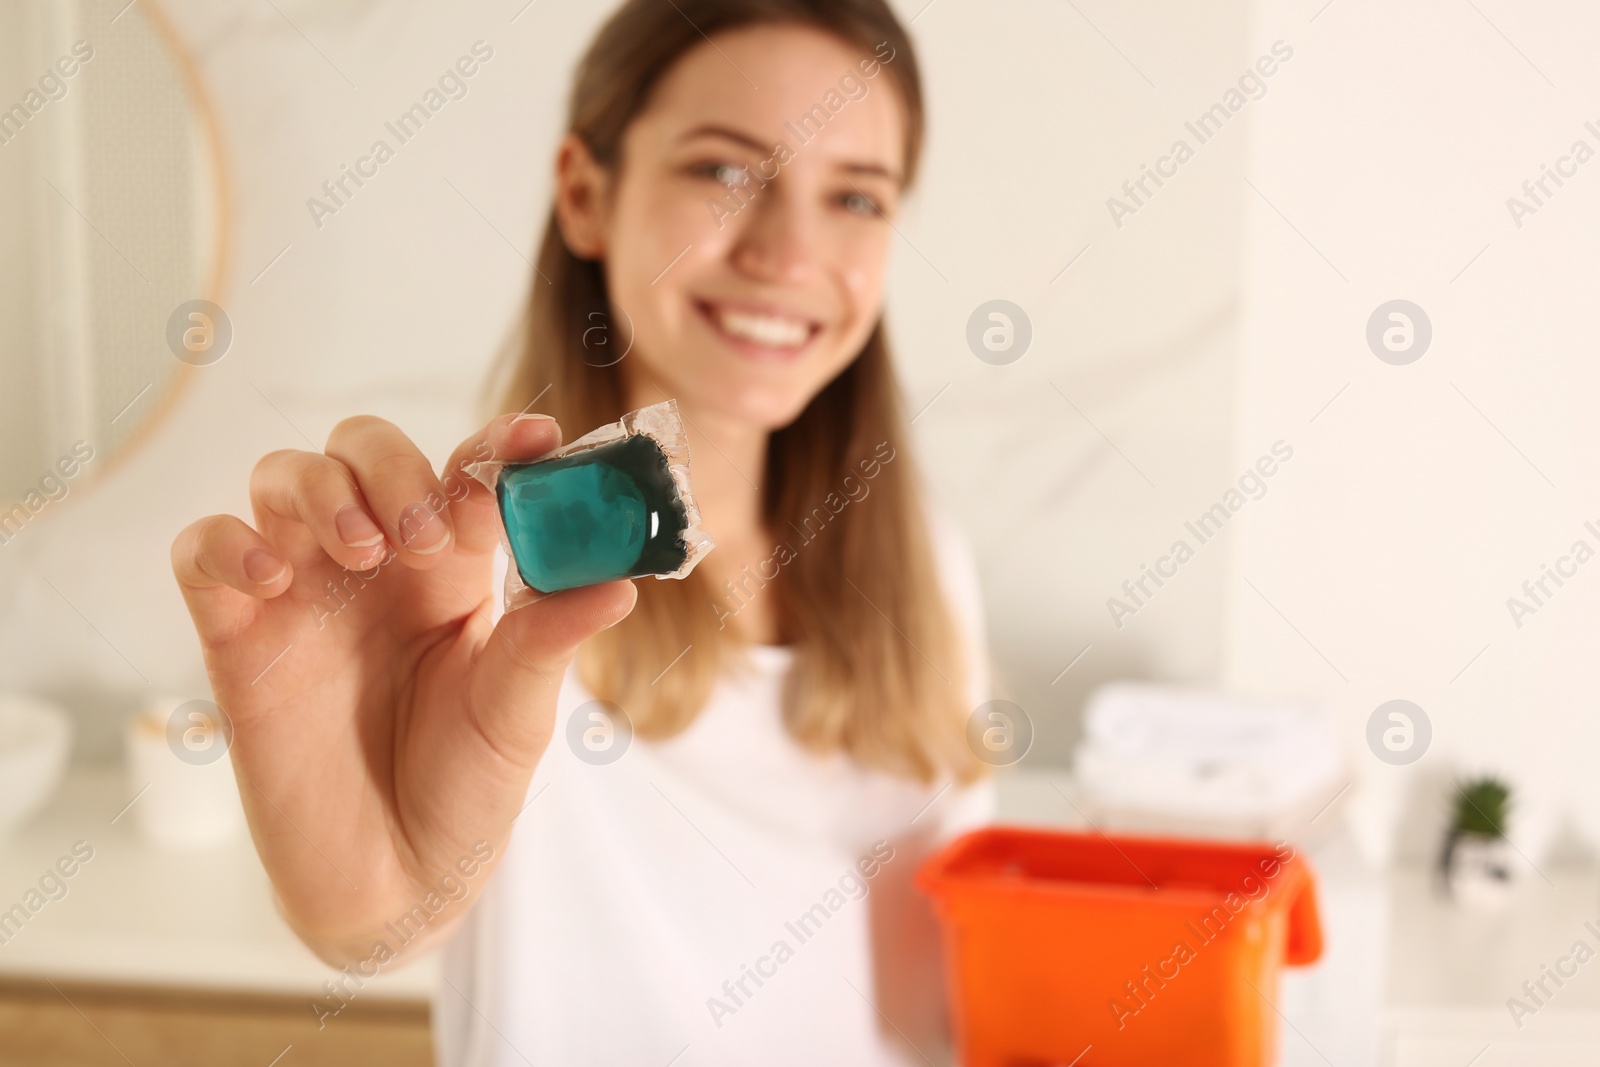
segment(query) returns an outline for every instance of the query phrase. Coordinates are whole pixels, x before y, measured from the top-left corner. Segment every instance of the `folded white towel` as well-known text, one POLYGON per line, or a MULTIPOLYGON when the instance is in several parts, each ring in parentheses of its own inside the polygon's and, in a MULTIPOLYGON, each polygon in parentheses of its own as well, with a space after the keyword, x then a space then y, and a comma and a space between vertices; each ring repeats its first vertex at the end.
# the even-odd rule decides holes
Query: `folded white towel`
POLYGON ((1091 697, 1086 713, 1085 734, 1076 751, 1075 776, 1085 798, 1109 820, 1122 825, 1208 825, 1220 832, 1260 834, 1278 830, 1300 817, 1308 818, 1343 787, 1346 772, 1325 715, 1312 705, 1252 700, 1216 691, 1156 684, 1116 683, 1099 688, 1091 697))

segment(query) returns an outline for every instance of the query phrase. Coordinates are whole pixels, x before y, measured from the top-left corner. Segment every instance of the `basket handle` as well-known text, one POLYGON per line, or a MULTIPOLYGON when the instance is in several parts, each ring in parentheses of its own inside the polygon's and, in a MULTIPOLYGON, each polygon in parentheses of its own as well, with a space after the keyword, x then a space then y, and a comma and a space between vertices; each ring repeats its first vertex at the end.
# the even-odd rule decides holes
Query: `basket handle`
POLYGON ((1323 940, 1315 881, 1309 866, 1303 859, 1297 857, 1293 862, 1301 868, 1296 894, 1289 908, 1287 941, 1285 961, 1289 966, 1304 966, 1315 962, 1322 956, 1323 940))

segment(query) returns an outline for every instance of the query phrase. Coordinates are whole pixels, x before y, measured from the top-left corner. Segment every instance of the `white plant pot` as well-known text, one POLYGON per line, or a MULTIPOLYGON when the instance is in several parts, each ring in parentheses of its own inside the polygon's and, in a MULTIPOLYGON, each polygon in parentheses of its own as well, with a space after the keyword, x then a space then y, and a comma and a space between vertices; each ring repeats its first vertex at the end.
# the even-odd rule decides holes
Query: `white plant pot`
POLYGON ((1456 838, 1449 847, 1446 858, 1446 881, 1451 897, 1465 906, 1479 910, 1498 911, 1508 906, 1512 893, 1515 852, 1504 838, 1487 838, 1475 835, 1463 835, 1456 838))

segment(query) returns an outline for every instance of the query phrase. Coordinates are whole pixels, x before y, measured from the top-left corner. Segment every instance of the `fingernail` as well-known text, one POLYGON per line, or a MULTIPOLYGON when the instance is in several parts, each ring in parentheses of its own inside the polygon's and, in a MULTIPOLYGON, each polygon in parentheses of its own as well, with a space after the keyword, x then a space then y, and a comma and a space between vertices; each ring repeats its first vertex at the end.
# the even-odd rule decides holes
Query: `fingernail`
POLYGON ((448 525, 425 504, 418 503, 403 509, 398 525, 401 545, 411 552, 420 555, 432 554, 444 548, 450 542, 450 531, 448 525))
POLYGON ((245 574, 252 582, 262 585, 269 585, 281 578, 288 567, 288 563, 262 548, 250 548, 243 557, 242 563, 245 574))
POLYGON ((522 413, 513 419, 512 424, 514 425, 528 421, 536 421, 553 422, 556 420, 552 416, 536 413, 522 413))
POLYGON ((335 524, 338 535, 346 546, 354 548, 363 548, 377 544, 384 539, 383 532, 358 504, 348 503, 337 510, 335 517, 335 524))

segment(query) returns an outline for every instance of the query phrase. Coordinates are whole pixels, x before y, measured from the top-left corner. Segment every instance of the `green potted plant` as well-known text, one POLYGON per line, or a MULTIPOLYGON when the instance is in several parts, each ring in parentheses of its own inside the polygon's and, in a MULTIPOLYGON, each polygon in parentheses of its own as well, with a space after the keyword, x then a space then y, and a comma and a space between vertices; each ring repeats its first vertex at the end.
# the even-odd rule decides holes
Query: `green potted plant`
POLYGON ((1455 782, 1450 825, 1442 857, 1442 867, 1446 885, 1451 896, 1465 904, 1490 908, 1502 907, 1510 899, 1513 851, 1506 834, 1511 808, 1511 786, 1495 776, 1488 775, 1455 782))

